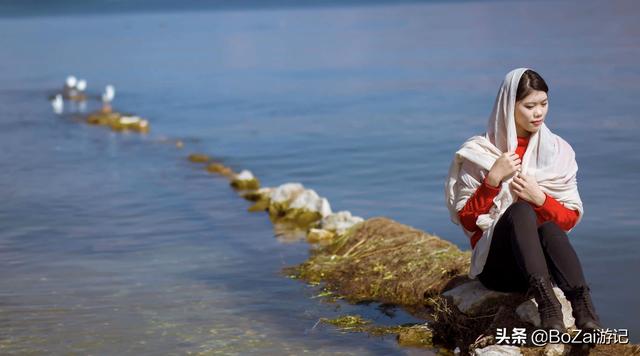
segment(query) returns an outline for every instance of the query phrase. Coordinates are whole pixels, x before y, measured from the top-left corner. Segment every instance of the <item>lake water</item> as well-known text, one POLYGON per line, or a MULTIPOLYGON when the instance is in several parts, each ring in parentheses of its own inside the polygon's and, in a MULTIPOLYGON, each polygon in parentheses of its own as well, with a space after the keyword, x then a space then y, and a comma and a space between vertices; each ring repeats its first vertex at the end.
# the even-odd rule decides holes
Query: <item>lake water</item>
POLYGON ((375 305, 330 304, 313 297, 321 291, 281 275, 280 269, 306 260, 309 244, 277 240, 267 215, 246 212, 248 205, 221 179, 184 160, 189 151, 209 153, 237 171, 249 168, 267 187, 299 181, 329 200, 334 211, 346 210, 363 217, 385 216, 450 240, 462 249, 471 248, 465 234, 450 222, 444 203, 443 183, 454 151, 467 137, 483 132, 498 88, 506 72, 521 65, 536 69, 550 85, 548 127, 571 143, 577 154, 579 187, 585 208, 584 220, 570 234, 593 292, 594 303, 606 327, 629 329, 631 342, 640 342, 639 217, 640 155, 635 154, 640 130, 639 4, 633 1, 507 1, 429 2, 343 7, 167 11, 0 18, 0 253, 0 349, 2 353, 157 354, 213 353, 238 354, 408 354, 424 352, 398 346, 393 338, 341 332, 317 320, 355 312, 386 325, 417 321, 399 310, 390 318, 375 305), (71 114, 55 115, 46 99, 72 73, 89 81, 89 91, 97 95, 107 83, 116 85, 115 108, 150 118, 152 130, 147 136, 115 134, 105 129, 76 123, 71 114), (161 141, 165 138, 185 140, 183 151, 161 141))

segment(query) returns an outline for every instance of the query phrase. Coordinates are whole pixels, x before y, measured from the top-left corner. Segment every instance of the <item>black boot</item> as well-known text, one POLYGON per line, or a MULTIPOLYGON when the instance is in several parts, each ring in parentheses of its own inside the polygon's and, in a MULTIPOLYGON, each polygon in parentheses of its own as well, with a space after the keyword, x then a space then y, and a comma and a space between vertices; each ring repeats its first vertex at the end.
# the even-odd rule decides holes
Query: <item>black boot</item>
POLYGON ((582 286, 566 292, 565 295, 571 304, 572 308, 572 313, 575 319, 576 327, 580 329, 601 329, 603 328, 591 300, 590 289, 588 286, 582 286))
POLYGON ((553 287, 548 276, 544 277, 531 275, 529 278, 529 289, 527 292, 527 296, 534 296, 537 303, 541 322, 541 327, 544 329, 555 329, 565 334, 566 330, 563 322, 562 307, 553 290, 553 287))

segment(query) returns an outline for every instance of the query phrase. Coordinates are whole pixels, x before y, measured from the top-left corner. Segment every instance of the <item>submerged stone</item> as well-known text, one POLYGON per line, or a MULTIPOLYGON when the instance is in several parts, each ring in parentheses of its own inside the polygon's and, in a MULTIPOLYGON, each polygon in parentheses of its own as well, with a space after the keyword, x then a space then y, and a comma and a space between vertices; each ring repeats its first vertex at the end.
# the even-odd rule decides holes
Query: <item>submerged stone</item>
POLYGON ((358 315, 345 315, 333 319, 321 318, 320 322, 332 325, 344 331, 353 332, 365 332, 372 335, 379 336, 390 334, 395 334, 397 338, 398 343, 403 346, 408 346, 428 348, 433 348, 431 332, 426 325, 421 324, 415 325, 402 325, 386 326, 376 325, 369 320, 367 320, 358 315))
POLYGON ((121 114, 116 112, 105 112, 99 111, 90 114, 87 118, 86 122, 93 125, 111 125, 111 122, 113 122, 120 118, 121 114))
POLYGON ((210 161, 210 157, 208 155, 204 154, 197 153, 193 153, 188 155, 188 160, 192 162, 199 163, 205 163, 210 161))
POLYGON ((141 133, 147 133, 149 130, 149 124, 147 120, 143 119, 138 116, 130 115, 121 115, 120 117, 110 122, 110 127, 115 131, 135 131, 141 133))
POLYGON ((234 173, 231 168, 225 166, 219 163, 211 163, 206 166, 206 170, 211 173, 216 173, 222 175, 226 177, 231 177, 235 174, 234 173))

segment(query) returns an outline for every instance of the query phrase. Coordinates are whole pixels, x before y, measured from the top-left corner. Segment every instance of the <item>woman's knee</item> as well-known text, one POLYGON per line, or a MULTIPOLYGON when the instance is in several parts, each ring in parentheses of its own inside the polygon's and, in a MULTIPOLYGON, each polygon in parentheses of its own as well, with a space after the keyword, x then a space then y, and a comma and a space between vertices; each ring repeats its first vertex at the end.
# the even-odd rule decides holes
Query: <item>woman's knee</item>
POLYGON ((535 212, 532 206, 525 201, 521 200, 512 204, 504 213, 509 215, 510 220, 516 223, 519 223, 523 221, 536 221, 537 217, 535 212))
POLYGON ((539 235, 541 239, 552 238, 558 239, 559 238, 568 238, 565 231, 561 228, 553 221, 546 221, 538 227, 539 235))

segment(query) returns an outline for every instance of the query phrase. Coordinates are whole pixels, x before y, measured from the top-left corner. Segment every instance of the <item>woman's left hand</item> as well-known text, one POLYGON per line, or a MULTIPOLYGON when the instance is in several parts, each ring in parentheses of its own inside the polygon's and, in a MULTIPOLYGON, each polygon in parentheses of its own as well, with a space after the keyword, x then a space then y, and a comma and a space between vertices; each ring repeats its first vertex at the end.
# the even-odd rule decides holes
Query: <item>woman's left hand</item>
POLYGON ((518 197, 534 204, 539 207, 543 205, 546 199, 545 193, 541 190, 534 177, 529 176, 523 174, 519 172, 514 176, 512 181, 510 184, 511 189, 516 193, 518 197))

